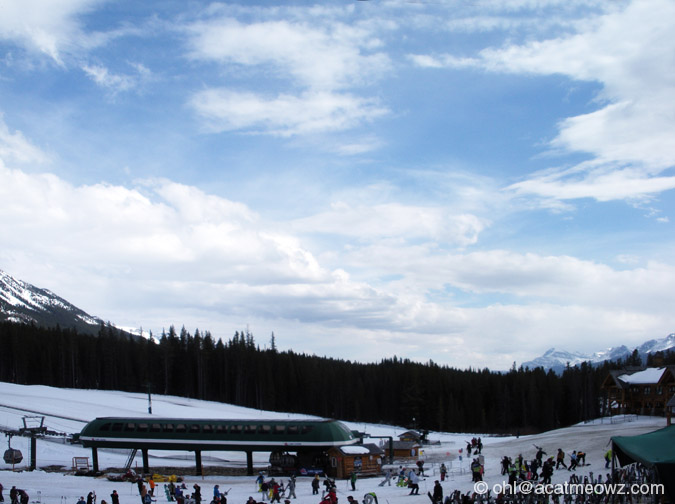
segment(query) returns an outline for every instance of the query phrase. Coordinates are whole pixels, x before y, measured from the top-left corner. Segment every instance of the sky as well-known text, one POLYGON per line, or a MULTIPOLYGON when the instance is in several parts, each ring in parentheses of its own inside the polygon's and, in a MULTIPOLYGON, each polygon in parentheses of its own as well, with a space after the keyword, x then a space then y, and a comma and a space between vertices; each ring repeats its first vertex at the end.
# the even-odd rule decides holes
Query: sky
POLYGON ((5 0, 0 5, 0 268, 17 278, 51 290, 92 315, 157 336, 172 325, 228 339, 237 331, 250 331, 261 348, 269 345, 273 333, 278 349, 371 363, 394 356, 463 368, 509 369, 552 348, 591 352, 622 344, 630 346, 674 332, 675 238, 673 227, 675 169, 675 2, 663 0, 368 0, 203 2, 199 1, 5 0))

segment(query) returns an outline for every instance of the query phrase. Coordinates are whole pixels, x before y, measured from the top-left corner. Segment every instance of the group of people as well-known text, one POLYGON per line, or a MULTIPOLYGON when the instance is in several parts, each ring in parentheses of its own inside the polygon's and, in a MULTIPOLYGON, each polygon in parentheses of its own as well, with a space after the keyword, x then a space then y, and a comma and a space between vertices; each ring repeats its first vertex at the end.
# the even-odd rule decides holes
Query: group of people
POLYGON ((566 454, 563 450, 559 448, 555 456, 543 457, 548 454, 541 447, 534 445, 537 450, 534 459, 527 461, 520 453, 514 460, 505 455, 501 461, 501 475, 508 475, 509 483, 512 484, 518 481, 536 481, 540 479, 542 483, 546 484, 550 483, 554 471, 563 468, 569 471, 575 471, 577 467, 586 465, 586 452, 579 450, 575 450, 569 455, 570 461, 568 466, 565 461, 566 454))
POLYGON ((466 451, 466 456, 469 457, 473 454, 478 455, 482 453, 483 446, 482 441, 480 437, 475 437, 467 442, 466 451))
MULTIPOLYGON (((9 493, 9 497, 12 504, 28 504, 29 500, 29 495, 22 489, 18 489, 13 485, 9 493)), ((2 483, 0 486, 0 502, 4 502, 3 489, 2 483)))
POLYGON ((293 498, 297 498, 295 491, 296 487, 296 477, 292 474, 284 487, 283 481, 278 481, 273 477, 269 481, 265 479, 264 473, 261 472, 256 480, 258 486, 258 490, 261 494, 261 501, 265 502, 268 498, 270 502, 275 502, 280 503, 282 497, 293 498))

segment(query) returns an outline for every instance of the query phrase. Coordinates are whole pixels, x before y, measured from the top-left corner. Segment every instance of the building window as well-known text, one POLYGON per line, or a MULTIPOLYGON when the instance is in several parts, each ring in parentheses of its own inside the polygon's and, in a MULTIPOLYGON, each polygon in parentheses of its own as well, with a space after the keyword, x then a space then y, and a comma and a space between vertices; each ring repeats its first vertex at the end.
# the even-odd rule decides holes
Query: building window
POLYGON ((659 395, 663 395, 663 387, 661 386, 657 386, 656 389, 656 394, 659 395))
POLYGON ((651 387, 647 386, 645 386, 643 390, 643 394, 646 395, 650 395, 651 393, 651 387))

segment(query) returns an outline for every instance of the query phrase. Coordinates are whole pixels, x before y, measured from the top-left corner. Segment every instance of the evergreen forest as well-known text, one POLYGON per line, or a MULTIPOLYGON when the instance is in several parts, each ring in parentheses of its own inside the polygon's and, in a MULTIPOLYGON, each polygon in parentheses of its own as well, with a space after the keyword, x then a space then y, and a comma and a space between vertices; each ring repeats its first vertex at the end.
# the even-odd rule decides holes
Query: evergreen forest
MULTIPOLYGON (((507 372, 497 372, 486 369, 456 369, 431 362, 421 363, 398 357, 384 359, 376 363, 361 363, 277 350, 273 334, 270 343, 261 349, 249 332, 236 332, 229 341, 215 340, 209 332, 191 334, 184 329, 177 332, 173 326, 158 339, 133 337, 109 325, 102 325, 97 336, 78 333, 76 329, 48 328, 4 321, 0 325, 0 381, 22 384, 38 384, 66 388, 103 389, 173 395, 235 404, 256 409, 306 414, 357 422, 382 423, 433 431, 525 434, 558 428, 601 416, 603 403, 600 386, 610 369, 640 362, 636 354, 625 362, 607 363, 598 367, 587 365, 569 367, 560 375, 540 369, 513 368, 507 372)), ((671 352, 667 357, 667 363, 675 362, 671 352)))

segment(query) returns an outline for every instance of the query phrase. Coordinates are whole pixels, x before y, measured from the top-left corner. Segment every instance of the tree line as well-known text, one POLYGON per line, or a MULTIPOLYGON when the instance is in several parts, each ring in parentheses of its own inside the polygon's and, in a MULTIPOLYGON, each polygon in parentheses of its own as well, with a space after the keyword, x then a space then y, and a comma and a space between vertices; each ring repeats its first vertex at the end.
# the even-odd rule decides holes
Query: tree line
POLYGON ((585 364, 567 368, 561 375, 539 368, 533 369, 513 368, 507 372, 473 369, 457 369, 432 362, 420 363, 397 357, 384 359, 376 363, 361 363, 278 350, 273 335, 269 347, 261 349, 249 331, 236 332, 228 341, 215 340, 209 332, 177 330, 172 326, 157 339, 134 337, 109 325, 101 325, 97 336, 78 333, 76 329, 46 328, 4 321, 0 326, 0 381, 24 384, 38 384, 56 387, 147 392, 223 402, 263 410, 307 414, 358 422, 394 424, 412 428, 451 432, 526 433, 548 430, 576 423, 603 415, 600 385, 611 368, 635 362, 635 354, 625 362, 609 363, 596 367, 585 364))

